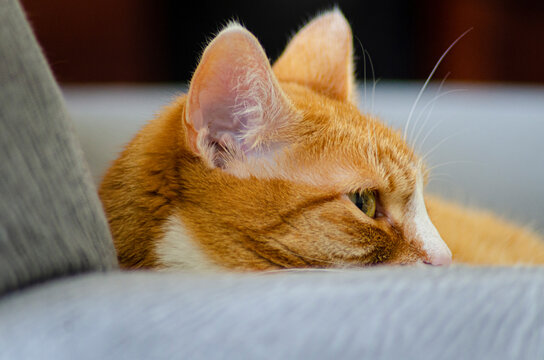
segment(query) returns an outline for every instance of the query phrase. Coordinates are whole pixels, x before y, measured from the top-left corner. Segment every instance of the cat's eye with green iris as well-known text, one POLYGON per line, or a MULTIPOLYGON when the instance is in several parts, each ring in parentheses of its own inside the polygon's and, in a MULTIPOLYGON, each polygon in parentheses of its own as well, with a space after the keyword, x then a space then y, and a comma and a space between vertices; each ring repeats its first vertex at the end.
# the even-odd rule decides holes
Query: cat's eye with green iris
POLYGON ((376 195, 374 191, 366 190, 362 192, 352 193, 348 195, 348 196, 353 203, 364 213, 369 217, 374 218, 376 214, 376 195))

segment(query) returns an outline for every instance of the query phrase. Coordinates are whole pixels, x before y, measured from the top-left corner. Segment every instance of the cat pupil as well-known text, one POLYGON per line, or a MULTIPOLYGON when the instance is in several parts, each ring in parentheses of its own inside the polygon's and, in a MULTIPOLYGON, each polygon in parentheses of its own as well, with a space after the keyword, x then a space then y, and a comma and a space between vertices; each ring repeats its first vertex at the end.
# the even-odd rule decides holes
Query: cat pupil
POLYGON ((349 195, 350 200, 364 213, 371 218, 375 218, 376 204, 376 200, 375 195, 373 191, 365 191, 361 193, 353 193, 349 195))
POLYGON ((360 194, 356 194, 356 200, 355 205, 364 212, 366 213, 367 209, 367 206, 363 199, 363 198, 360 194))

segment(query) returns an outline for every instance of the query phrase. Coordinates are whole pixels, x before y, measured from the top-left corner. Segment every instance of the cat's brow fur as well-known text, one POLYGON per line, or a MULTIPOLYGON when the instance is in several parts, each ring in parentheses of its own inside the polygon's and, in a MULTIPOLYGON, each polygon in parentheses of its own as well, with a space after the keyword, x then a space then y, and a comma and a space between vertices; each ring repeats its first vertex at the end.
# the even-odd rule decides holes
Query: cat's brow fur
MULTIPOLYGON (((272 68, 257 40, 241 26, 232 24, 219 34, 207 47, 191 83, 189 93, 178 97, 136 135, 105 175, 100 191, 122 268, 177 268, 181 267, 246 270, 264 270, 299 267, 346 267, 382 264, 434 263, 433 254, 424 250, 425 239, 418 239, 415 234, 429 234, 434 232, 414 230, 413 224, 433 224, 409 218, 417 186, 427 177, 424 164, 399 133, 372 116, 360 113, 355 104, 351 31, 340 11, 334 10, 319 17, 301 30, 272 68), (380 216, 374 219, 368 217, 349 201, 346 194, 369 189, 378 194, 380 216)), ((504 223, 491 216, 466 210, 433 198, 428 201, 431 218, 459 261, 487 263, 544 262, 544 247, 536 235, 504 223), (503 248, 472 254, 470 249, 493 248, 493 244, 473 246, 472 241, 487 243, 500 236, 520 239, 516 243, 496 241, 503 248), (471 233, 469 237, 457 223, 461 220, 471 233), (522 248, 528 251, 508 251, 508 245, 522 248), (480 218, 485 229, 476 231, 480 218)), ((417 216, 427 216, 423 205, 417 216)))

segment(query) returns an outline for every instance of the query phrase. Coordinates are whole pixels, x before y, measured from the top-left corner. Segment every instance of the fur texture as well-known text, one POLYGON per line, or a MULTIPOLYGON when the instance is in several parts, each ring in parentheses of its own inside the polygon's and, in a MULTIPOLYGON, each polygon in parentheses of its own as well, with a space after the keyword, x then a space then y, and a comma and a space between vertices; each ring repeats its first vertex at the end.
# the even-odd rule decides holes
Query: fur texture
POLYGON ((299 267, 349 267, 379 264, 400 264, 421 263, 444 265, 451 263, 451 253, 442 236, 452 249, 455 260, 476 263, 544 262, 544 245, 537 236, 507 224, 491 216, 471 211, 434 199, 428 200, 432 223, 422 196, 422 186, 427 174, 423 162, 397 131, 390 129, 377 119, 359 112, 355 104, 351 29, 342 14, 335 10, 317 17, 297 33, 272 68, 256 37, 240 26, 232 23, 207 46, 193 77, 188 94, 181 96, 141 130, 105 175, 100 192, 113 235, 120 263, 124 268, 219 268, 239 270, 264 270, 299 267), (378 205, 375 219, 367 216, 348 199, 347 194, 369 190, 376 192, 378 205))

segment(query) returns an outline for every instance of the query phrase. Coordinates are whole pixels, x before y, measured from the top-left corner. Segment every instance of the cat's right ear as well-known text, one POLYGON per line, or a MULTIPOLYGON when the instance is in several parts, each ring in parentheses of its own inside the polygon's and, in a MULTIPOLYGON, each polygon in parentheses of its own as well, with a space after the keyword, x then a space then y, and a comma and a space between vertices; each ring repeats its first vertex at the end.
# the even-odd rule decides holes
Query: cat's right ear
POLYGON ((258 41, 249 31, 237 24, 232 24, 218 34, 206 48, 191 81, 187 102, 185 117, 189 146, 212 167, 228 167, 229 159, 244 160, 250 157, 262 157, 278 144, 282 130, 289 119, 296 115, 296 111, 279 86, 268 59, 258 41))

